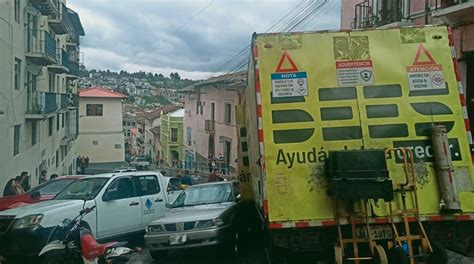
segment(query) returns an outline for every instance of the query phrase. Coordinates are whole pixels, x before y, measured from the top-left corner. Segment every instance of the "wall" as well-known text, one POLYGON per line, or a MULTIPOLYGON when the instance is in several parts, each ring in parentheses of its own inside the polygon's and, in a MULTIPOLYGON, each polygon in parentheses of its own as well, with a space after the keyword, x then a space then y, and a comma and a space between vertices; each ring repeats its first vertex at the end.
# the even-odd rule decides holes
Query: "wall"
POLYGON ((80 132, 78 140, 78 146, 77 151, 78 155, 88 156, 90 159, 90 163, 120 162, 125 160, 123 127, 122 118, 122 104, 121 99, 115 98, 93 98, 81 97, 79 104, 79 126, 80 132), (86 104, 103 104, 103 116, 86 116, 86 104), (120 149, 115 149, 115 144, 121 144, 120 149), (93 141, 98 141, 98 145, 93 145, 93 141))
POLYGON ((179 161, 184 161, 183 131, 183 117, 173 116, 176 112, 181 111, 180 109, 175 112, 169 113, 161 116, 161 120, 160 139, 160 152, 165 162, 169 165, 173 165, 174 161, 171 152, 173 151, 177 151, 179 155, 179 161), (177 128, 178 137, 176 141, 171 141, 171 129, 177 128))
MULTIPOLYGON (((49 175, 54 174, 64 175, 70 172, 74 173, 76 145, 74 141, 67 142, 67 154, 66 147, 61 147, 61 141, 65 136, 65 127, 60 126, 59 130, 56 129, 56 121, 57 115, 54 115, 54 127, 52 135, 48 136, 48 120, 38 120, 24 119, 27 108, 27 84, 26 80, 27 68, 25 40, 26 34, 25 25, 28 21, 25 9, 27 1, 20 1, 20 22, 15 22, 13 8, 13 0, 0 1, 0 79, 2 84, 0 88, 0 109, 6 113, 0 115, 0 185, 1 191, 9 179, 18 175, 23 171, 28 171, 31 175, 31 183, 33 187, 38 184, 39 175, 41 170, 46 169, 49 175), (21 81, 19 90, 14 90, 14 64, 15 58, 21 59, 21 81), (20 125, 20 137, 19 154, 13 156, 14 125, 20 125), (37 143, 32 146, 32 125, 35 121, 37 125, 37 143), (56 150, 59 154, 59 162, 56 168, 56 150)), ((66 74, 57 74, 60 81, 53 87, 49 87, 47 67, 42 67, 37 83, 37 91, 45 91, 66 92, 65 82, 66 74)), ((39 16, 38 21, 39 29, 49 30, 46 16, 39 16)), ((55 36, 59 40, 58 47, 62 47, 65 43, 65 36, 55 36)))

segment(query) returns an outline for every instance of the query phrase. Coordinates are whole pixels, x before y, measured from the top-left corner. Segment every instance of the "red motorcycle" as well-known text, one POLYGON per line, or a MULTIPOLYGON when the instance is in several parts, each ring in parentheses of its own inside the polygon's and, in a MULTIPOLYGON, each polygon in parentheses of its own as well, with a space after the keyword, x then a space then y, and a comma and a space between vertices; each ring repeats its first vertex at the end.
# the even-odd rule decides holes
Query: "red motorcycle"
POLYGON ((40 252, 39 255, 43 264, 83 263, 87 264, 110 263, 114 261, 127 261, 125 255, 129 254, 136 251, 142 251, 139 247, 133 250, 125 246, 128 242, 113 242, 102 244, 97 242, 89 229, 82 220, 84 216, 92 211, 95 206, 89 208, 85 208, 73 219, 65 219, 60 223, 56 227, 52 232, 47 243, 40 252))

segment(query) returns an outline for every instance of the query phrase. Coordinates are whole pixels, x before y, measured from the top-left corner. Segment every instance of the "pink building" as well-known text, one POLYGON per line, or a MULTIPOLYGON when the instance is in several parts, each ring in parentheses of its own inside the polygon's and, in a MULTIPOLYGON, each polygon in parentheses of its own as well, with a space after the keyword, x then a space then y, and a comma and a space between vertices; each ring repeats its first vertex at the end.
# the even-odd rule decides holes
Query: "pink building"
POLYGON ((208 166, 207 160, 209 155, 218 158, 221 153, 224 157, 225 163, 230 165, 230 171, 236 171, 237 147, 237 134, 236 127, 235 106, 239 104, 239 92, 246 86, 246 73, 236 73, 214 77, 188 87, 183 90, 185 94, 184 140, 185 150, 185 162, 187 168, 203 170, 207 170, 208 166))
MULTIPOLYGON (((427 24, 440 25, 447 25, 451 27, 453 31, 453 38, 462 78, 462 82, 466 96, 466 102, 468 114, 471 118, 474 117, 474 1, 470 0, 359 0, 342 0, 341 7, 341 29, 352 29, 414 25, 423 25, 427 24)), ((471 122, 471 131, 474 131, 474 122, 471 122)))

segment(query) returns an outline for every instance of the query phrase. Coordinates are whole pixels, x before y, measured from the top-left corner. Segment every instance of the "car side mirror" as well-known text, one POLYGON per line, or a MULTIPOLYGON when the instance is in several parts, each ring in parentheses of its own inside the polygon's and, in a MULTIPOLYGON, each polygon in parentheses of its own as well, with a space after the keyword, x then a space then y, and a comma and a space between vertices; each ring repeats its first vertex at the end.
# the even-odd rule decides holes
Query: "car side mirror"
POLYGON ((241 200, 241 194, 239 194, 237 195, 235 200, 237 201, 235 202, 240 202, 241 200))
POLYGON ((168 203, 165 204, 166 208, 172 208, 172 204, 168 202, 168 203))
POLYGON ((39 199, 41 195, 39 191, 34 191, 36 192, 31 193, 31 195, 30 195, 32 199, 39 199))

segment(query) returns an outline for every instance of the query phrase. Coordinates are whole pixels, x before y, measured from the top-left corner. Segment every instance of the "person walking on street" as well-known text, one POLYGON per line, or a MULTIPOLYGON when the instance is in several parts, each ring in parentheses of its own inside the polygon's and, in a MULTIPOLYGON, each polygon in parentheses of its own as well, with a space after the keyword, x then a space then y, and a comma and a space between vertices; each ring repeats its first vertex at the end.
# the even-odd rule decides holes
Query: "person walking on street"
POLYGON ((214 171, 209 175, 208 182, 215 182, 219 181, 218 169, 214 169, 214 171))
POLYGON ((8 181, 3 191, 3 197, 12 196, 16 195, 17 193, 16 194, 15 184, 16 186, 15 179, 13 178, 9 180, 8 181))
POLYGON ((22 171, 20 175, 22 179, 22 183, 21 184, 25 192, 27 192, 29 191, 31 187, 30 182, 30 177, 27 171, 22 171))
POLYGON ((81 156, 80 159, 80 173, 81 175, 85 175, 86 161, 85 157, 83 156, 81 156))
POLYGON ((22 178, 21 176, 17 176, 15 179, 15 187, 16 193, 17 195, 24 194, 25 192, 21 184, 22 184, 22 178))
POLYGON ((190 175, 189 174, 189 170, 185 170, 184 174, 181 178, 181 181, 183 185, 187 185, 189 186, 193 185, 193 181, 190 175))
POLYGON ((198 170, 195 170, 192 176, 191 177, 191 178, 193 182, 193 184, 196 184, 200 182, 201 180, 201 176, 199 174, 198 170))
POLYGON ((58 178, 58 175, 57 174, 53 174, 50 176, 50 180, 52 180, 58 178))
POLYGON ((39 184, 41 184, 47 181, 47 177, 46 174, 47 176, 47 171, 45 170, 44 169, 41 173, 39 180, 39 184))

